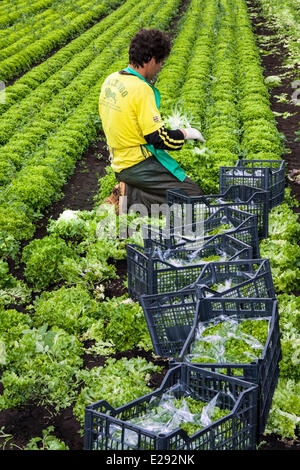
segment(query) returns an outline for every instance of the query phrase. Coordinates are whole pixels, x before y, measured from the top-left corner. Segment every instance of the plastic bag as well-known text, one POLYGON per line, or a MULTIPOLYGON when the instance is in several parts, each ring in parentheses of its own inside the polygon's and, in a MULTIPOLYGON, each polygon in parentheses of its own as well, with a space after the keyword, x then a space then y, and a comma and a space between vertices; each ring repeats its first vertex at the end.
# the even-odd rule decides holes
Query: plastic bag
POLYGON ((230 316, 220 315, 211 320, 203 322, 199 322, 192 345, 191 343, 190 352, 184 357, 185 361, 190 362, 209 363, 213 362, 218 363, 246 363, 257 359, 261 354, 268 336, 269 322, 269 318, 261 317, 253 319, 238 319, 236 315, 230 316), (263 327, 261 335, 262 342, 255 336, 242 330, 244 326, 249 328, 250 322, 256 322, 261 321, 267 322, 264 324, 257 324, 258 332, 260 327, 263 327))
POLYGON ((227 176, 228 175, 237 176, 239 177, 240 175, 241 177, 246 176, 252 176, 252 174, 245 171, 234 168, 234 169, 226 171, 227 176))
MULTIPOLYGON (((230 391, 219 391, 209 402, 193 399, 193 395, 187 388, 184 392, 176 393, 177 386, 174 387, 168 390, 160 396, 152 397, 147 412, 140 416, 129 420, 128 424, 137 426, 143 430, 156 434, 168 434, 177 429, 181 428, 187 432, 187 430, 193 434, 204 427, 208 426, 217 419, 227 414, 231 411, 227 409, 222 409, 217 406, 221 394, 226 394, 226 403, 232 402, 232 408, 236 401, 230 391)), ((137 446, 139 437, 138 433, 133 429, 126 428, 124 432, 124 443, 128 446, 133 448, 137 446)), ((112 423, 109 430, 111 437, 115 439, 121 438, 121 427, 112 423)))
MULTIPOLYGON (((176 267, 181 267, 193 265, 198 264, 204 264, 213 261, 225 261, 228 257, 227 253, 217 247, 214 248, 215 253, 209 256, 201 256, 200 253, 203 248, 204 247, 200 246, 190 252, 186 251, 184 254, 184 257, 176 256, 176 251, 169 249, 165 250, 161 250, 159 247, 155 247, 151 255, 153 258, 155 257, 165 263, 168 263, 176 267)), ((165 267, 164 265, 160 267, 165 267)))

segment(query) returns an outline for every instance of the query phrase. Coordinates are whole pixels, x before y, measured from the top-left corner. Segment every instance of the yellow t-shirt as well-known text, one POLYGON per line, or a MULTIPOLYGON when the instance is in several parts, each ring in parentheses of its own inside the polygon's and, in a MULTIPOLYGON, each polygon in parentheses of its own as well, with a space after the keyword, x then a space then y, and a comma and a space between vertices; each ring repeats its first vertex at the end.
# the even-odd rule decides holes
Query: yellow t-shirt
POLYGON ((162 119, 159 111, 156 105, 155 98, 152 88, 137 76, 122 74, 115 72, 107 77, 102 86, 99 101, 99 112, 102 122, 103 130, 105 134, 110 151, 111 164, 112 168, 115 172, 119 172, 136 164, 148 157, 152 154, 143 146, 147 143, 143 136, 159 130, 163 125, 162 119))

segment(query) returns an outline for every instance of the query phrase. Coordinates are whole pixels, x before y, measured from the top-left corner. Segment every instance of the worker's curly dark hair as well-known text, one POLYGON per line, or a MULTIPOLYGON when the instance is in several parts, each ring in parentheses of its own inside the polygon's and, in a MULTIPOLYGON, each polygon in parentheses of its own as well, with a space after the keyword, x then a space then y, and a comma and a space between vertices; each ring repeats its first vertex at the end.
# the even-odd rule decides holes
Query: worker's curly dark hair
POLYGON ((170 53, 171 47, 171 43, 170 39, 167 34, 159 30, 155 29, 149 29, 142 28, 132 39, 130 44, 129 51, 129 62, 133 65, 137 67, 142 67, 146 63, 148 63, 154 56, 156 63, 160 62, 167 58, 170 53))

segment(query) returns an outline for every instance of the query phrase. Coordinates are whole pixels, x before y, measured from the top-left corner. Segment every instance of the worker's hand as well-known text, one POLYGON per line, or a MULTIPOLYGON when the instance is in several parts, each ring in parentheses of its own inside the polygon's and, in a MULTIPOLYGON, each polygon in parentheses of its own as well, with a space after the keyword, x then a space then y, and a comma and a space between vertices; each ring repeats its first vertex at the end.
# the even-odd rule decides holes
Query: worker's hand
POLYGON ((186 129, 182 129, 184 135, 184 139, 186 140, 193 139, 202 140, 200 141, 205 142, 205 140, 201 133, 196 129, 194 128, 184 128, 186 129))

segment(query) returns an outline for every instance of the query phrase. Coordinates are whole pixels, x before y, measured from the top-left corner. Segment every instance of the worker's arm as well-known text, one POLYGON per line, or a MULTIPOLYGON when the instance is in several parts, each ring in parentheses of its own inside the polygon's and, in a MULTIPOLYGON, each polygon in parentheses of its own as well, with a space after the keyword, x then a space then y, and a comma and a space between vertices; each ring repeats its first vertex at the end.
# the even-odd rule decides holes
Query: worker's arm
POLYGON ((193 128, 172 130, 166 129, 159 111, 156 105, 154 94, 149 86, 146 84, 141 93, 136 92, 131 101, 131 105, 134 109, 134 113, 137 117, 137 120, 143 136, 148 144, 152 144, 155 148, 172 151, 179 150, 183 147, 185 140, 190 139, 199 139, 204 140, 200 132, 193 128))
POLYGON ((198 130, 192 128, 172 130, 168 130, 163 126, 156 131, 144 136, 148 144, 152 144, 155 148, 159 149, 170 150, 168 151, 176 150, 180 150, 183 145, 185 140, 192 139, 196 140, 197 139, 201 140, 202 142, 206 142, 202 135, 198 130))
POLYGON ((147 143, 152 144, 155 148, 160 149, 172 151, 173 150, 180 150, 184 144, 184 132, 180 130, 169 130, 162 126, 157 130, 149 134, 144 136, 147 143))

